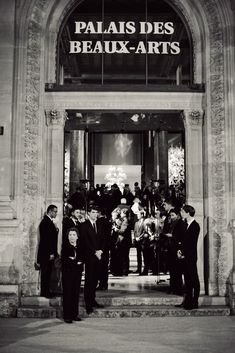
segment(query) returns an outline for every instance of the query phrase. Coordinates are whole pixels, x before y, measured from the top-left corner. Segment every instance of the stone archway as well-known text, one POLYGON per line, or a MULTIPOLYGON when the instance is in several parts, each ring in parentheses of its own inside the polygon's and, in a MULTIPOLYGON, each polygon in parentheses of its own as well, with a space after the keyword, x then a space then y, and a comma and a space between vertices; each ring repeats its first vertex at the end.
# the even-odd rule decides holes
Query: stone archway
MULTIPOLYGON (((24 164, 21 169, 23 186, 22 197, 23 209, 22 214, 22 249, 23 257, 22 280, 22 294, 29 294, 35 292, 35 274, 33 270, 33 252, 35 247, 37 228, 37 224, 47 201, 47 195, 45 183, 47 170, 45 159, 46 147, 49 141, 45 135, 46 127, 44 111, 44 82, 55 82, 55 44, 60 25, 65 15, 74 4, 75 0, 58 1, 35 0, 28 8, 28 20, 23 24, 27 11, 22 8, 22 14, 21 30, 25 37, 25 49, 22 46, 17 56, 26 56, 26 66, 20 61, 15 75, 21 75, 23 86, 16 89, 19 97, 25 89, 24 112, 19 109, 24 116, 21 123, 21 128, 24 132, 24 139, 22 147, 24 152, 24 164)), ((228 246, 225 240, 226 234, 226 227, 229 217, 226 207, 226 199, 228 195, 226 184, 226 145, 225 134, 226 124, 225 113, 224 50, 223 19, 220 7, 215 0, 193 1, 183 0, 173 0, 174 4, 178 7, 185 17, 192 32, 195 53, 194 58, 196 70, 194 74, 195 82, 202 82, 202 77, 207 83, 207 91, 205 99, 205 122, 204 129, 206 146, 205 151, 206 162, 204 168, 204 199, 206 212, 204 216, 211 216, 215 220, 218 232, 221 236, 221 243, 219 265, 219 277, 215 272, 213 262, 216 250, 212 245, 210 249, 210 258, 209 293, 224 295, 226 288, 226 282, 230 265, 227 260, 228 256, 228 246), (202 74, 202 67, 207 63, 207 70, 202 74), (202 47, 205 51, 205 55, 201 54, 202 47), (203 34, 199 29, 203 27, 203 34)))

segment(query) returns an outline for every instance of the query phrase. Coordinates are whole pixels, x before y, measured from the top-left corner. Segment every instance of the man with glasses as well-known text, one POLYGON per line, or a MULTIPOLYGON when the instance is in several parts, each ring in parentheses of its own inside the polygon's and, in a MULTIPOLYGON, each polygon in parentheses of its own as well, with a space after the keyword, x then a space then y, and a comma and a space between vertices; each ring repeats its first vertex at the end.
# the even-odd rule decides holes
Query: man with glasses
POLYGON ((40 295, 44 297, 49 298, 54 297, 50 292, 50 283, 52 271, 53 264, 55 259, 58 255, 57 250, 58 234, 58 230, 53 221, 57 215, 57 206, 53 205, 49 205, 46 213, 44 217, 41 221, 39 225, 39 240, 37 256, 37 264, 39 264, 41 273, 41 290, 40 295))

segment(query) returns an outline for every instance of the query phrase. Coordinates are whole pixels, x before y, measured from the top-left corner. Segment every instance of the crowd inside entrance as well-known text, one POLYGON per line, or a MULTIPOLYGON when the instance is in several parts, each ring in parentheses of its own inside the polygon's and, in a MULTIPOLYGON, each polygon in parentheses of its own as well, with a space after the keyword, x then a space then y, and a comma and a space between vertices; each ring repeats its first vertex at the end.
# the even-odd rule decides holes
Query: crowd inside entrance
POLYGON ((98 219, 103 221, 105 232, 104 236, 105 248, 100 267, 99 289, 108 289, 108 275, 111 274, 115 276, 127 276, 130 272, 130 262, 129 255, 131 247, 135 247, 137 255, 137 265, 135 272, 141 276, 164 274, 170 274, 170 287, 168 291, 173 293, 182 294, 182 271, 176 253, 178 244, 180 241, 182 221, 180 215, 180 208, 184 203, 184 185, 179 188, 170 187, 167 193, 161 185, 160 181, 153 180, 148 184, 144 182, 140 185, 136 181, 132 192, 129 185, 125 185, 122 191, 117 184, 113 184, 110 189, 103 185, 92 186, 87 190, 86 186, 83 182, 77 187, 76 192, 69 197, 65 206, 65 214, 63 222, 63 239, 68 229, 73 226, 79 227, 87 219, 87 208, 93 205, 97 207, 98 211, 98 219))

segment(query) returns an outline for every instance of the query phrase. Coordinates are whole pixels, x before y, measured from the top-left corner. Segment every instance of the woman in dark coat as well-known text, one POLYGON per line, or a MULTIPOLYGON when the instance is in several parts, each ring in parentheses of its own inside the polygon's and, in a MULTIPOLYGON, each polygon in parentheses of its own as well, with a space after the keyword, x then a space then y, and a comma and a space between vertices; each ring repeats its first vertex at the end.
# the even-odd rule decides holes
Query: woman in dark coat
POLYGON ((81 278, 83 269, 83 264, 81 256, 81 251, 79 241, 79 234, 77 228, 70 228, 67 232, 64 244, 62 250, 62 275, 63 297, 63 309, 64 321, 67 323, 72 323, 72 321, 81 321, 80 317, 78 316, 79 296, 81 282, 81 278))

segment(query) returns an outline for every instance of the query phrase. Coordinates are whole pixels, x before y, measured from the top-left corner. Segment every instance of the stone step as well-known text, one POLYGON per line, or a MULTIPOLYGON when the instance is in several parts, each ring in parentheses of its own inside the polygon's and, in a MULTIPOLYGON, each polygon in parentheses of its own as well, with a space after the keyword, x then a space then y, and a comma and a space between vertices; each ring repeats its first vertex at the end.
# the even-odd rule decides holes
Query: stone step
MULTIPOLYGON (((182 303, 182 297, 173 295, 164 295, 158 296, 153 294, 151 295, 136 294, 129 295, 131 294, 125 295, 122 293, 118 293, 110 291, 104 292, 106 294, 98 293, 96 297, 98 302, 106 306, 144 306, 142 305, 151 306, 174 305, 182 303)), ((51 299, 47 299, 42 297, 33 296, 21 298, 21 307, 34 307, 43 308, 58 307, 62 306, 62 297, 56 297, 51 299)), ((223 297, 217 297, 201 296, 199 299, 199 306, 226 306, 226 299, 223 297)), ((82 293, 80 299, 80 307, 84 306, 84 301, 82 293)))
MULTIPOLYGON (((171 317, 200 316, 230 316, 230 309, 225 306, 206 306, 191 310, 186 310, 172 306, 162 305, 164 306, 144 305, 119 306, 115 306, 109 306, 102 308, 96 309, 93 313, 89 315, 89 318, 111 318, 134 317, 164 317, 162 316, 171 317)), ((22 307, 18 309, 17 316, 19 318, 63 318, 62 308, 60 307, 56 308, 48 307, 43 308, 33 307, 22 307)), ((83 318, 87 318, 88 316, 83 306, 80 310, 80 316, 83 318)))
POLYGON ((57 312, 56 308, 50 306, 48 307, 26 306, 28 307, 19 307, 17 310, 17 318, 56 318, 57 316, 57 312))
MULTIPOLYGON (((179 308, 175 308, 172 306, 116 306, 112 307, 113 306, 100 309, 96 309, 93 313, 89 315, 90 318, 94 317, 98 318, 137 317, 164 317, 162 316, 171 317, 199 316, 230 316, 230 309, 224 306, 220 307, 218 306, 200 307, 197 309, 190 310, 186 310, 179 308)), ((87 314, 85 312, 81 312, 81 317, 87 317, 87 314)))

